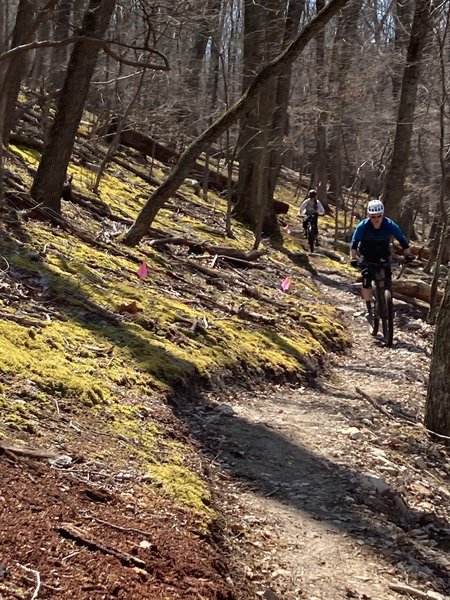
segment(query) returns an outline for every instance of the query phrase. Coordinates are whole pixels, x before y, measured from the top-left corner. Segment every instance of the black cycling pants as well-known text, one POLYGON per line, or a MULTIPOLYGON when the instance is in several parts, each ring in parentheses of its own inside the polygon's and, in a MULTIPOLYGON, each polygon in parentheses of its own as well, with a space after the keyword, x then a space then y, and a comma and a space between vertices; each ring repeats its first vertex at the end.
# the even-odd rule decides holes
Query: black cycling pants
POLYGON ((307 224, 310 220, 312 229, 316 236, 318 233, 318 213, 310 215, 305 215, 303 219, 303 227, 306 234, 307 224))
MULTIPOLYGON (((375 280, 377 268, 372 265, 365 265, 362 262, 362 271, 361 271, 363 279, 363 288, 370 289, 374 280, 375 280)), ((388 289, 391 287, 392 275, 391 267, 388 265, 382 267, 384 270, 384 287, 388 289)))

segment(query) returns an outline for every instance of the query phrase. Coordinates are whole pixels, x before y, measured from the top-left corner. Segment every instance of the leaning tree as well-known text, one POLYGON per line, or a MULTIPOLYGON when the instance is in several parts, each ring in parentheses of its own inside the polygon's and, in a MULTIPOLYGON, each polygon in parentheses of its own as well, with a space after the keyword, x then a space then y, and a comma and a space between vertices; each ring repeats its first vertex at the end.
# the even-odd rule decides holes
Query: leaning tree
POLYGON ((450 329, 450 272, 449 272, 445 291, 442 303, 437 318, 433 350, 426 403, 425 420, 426 427, 431 431, 439 435, 446 436, 450 439, 450 337, 449 333, 450 329))

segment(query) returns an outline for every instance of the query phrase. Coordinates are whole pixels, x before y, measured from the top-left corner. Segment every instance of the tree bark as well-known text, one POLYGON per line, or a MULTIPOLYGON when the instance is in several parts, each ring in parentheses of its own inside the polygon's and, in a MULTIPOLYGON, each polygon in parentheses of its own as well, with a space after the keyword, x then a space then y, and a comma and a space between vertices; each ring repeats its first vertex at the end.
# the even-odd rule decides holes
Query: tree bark
MULTIPOLYGON (((278 224, 271 200, 271 195, 269 186, 271 165, 269 149, 273 141, 272 132, 273 115, 276 109, 277 79, 273 77, 255 99, 255 105, 242 122, 239 138, 239 173, 238 198, 234 211, 239 218, 250 226, 258 238, 263 231, 265 235, 272 235, 279 232, 278 224)), ((244 59, 244 90, 252 79, 261 62, 269 63, 281 46, 284 18, 280 0, 271 0, 263 4, 247 0, 245 4, 244 59)))
MULTIPOLYGON (((67 65, 68 51, 67 47, 63 46, 62 47, 54 48, 51 55, 51 66, 50 83, 53 88, 59 89, 63 86, 65 72, 67 65)), ((70 37, 70 21, 72 0, 61 0, 59 8, 56 15, 54 37, 56 40, 60 40, 70 37)))
MULTIPOLYGON (((0 111, 0 117, 3 121, 2 129, 4 144, 8 143, 9 134, 13 124, 16 104, 26 62, 26 54, 20 54, 11 58, 7 63, 2 84, 2 98, 0 101, 3 106, 0 111)), ((21 0, 18 7, 11 46, 12 49, 25 41, 29 28, 29 17, 34 18, 34 7, 35 3, 28 0, 21 0)))
POLYGON ((449 334, 450 328, 450 273, 448 274, 444 297, 437 318, 433 350, 425 410, 425 424, 428 429, 440 435, 450 436, 450 338, 449 334))
POLYGON ((147 201, 132 227, 128 230, 123 239, 126 244, 133 245, 137 244, 147 232, 159 210, 182 183, 193 163, 201 153, 206 150, 210 143, 246 114, 253 104, 255 96, 261 91, 270 79, 277 76, 290 66, 307 44, 329 21, 341 9, 345 6, 348 0, 330 0, 329 4, 302 30, 292 42, 275 60, 263 67, 253 80, 246 91, 237 102, 233 105, 204 132, 192 142, 181 156, 180 160, 164 183, 156 189, 147 201))
MULTIPOLYGON (((38 203, 59 214, 61 209, 61 196, 66 173, 85 103, 96 62, 99 46, 86 42, 80 41, 75 44, 71 56, 63 88, 59 96, 55 117, 46 142, 38 169, 31 191, 31 195, 38 203)), ((105 33, 116 4, 115 0, 91 0, 84 17, 80 35, 86 35, 101 38, 105 33)))
POLYGON ((408 41, 410 33, 413 3, 400 0, 395 0, 395 26, 394 49, 392 80, 392 89, 393 97, 396 102, 399 99, 402 82, 402 78, 401 73, 404 67, 404 60, 408 45, 408 41))
POLYGON ((392 158, 386 176, 383 197, 387 214, 402 225, 401 220, 401 204, 404 193, 404 184, 408 167, 411 141, 416 104, 419 79, 419 71, 429 27, 430 0, 416 0, 416 4, 402 83, 392 158))
MULTIPOLYGON (((327 127, 328 120, 327 101, 327 75, 325 71, 325 49, 326 45, 325 32, 324 27, 315 39, 316 47, 315 59, 316 73, 316 81, 317 109, 318 113, 316 125, 316 153, 314 163, 313 178, 310 184, 317 188, 317 194, 318 198, 326 208, 328 206, 327 191, 327 127)), ((322 10, 325 5, 325 0, 316 0, 316 9, 318 13, 322 10)))

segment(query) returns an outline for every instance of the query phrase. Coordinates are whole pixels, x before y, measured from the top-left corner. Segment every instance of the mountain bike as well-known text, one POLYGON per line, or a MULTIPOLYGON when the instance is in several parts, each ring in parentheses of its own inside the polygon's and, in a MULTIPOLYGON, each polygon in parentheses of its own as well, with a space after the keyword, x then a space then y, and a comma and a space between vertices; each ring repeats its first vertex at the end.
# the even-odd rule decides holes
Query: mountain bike
POLYGON ((317 230, 317 223, 318 215, 314 214, 304 216, 305 232, 308 243, 311 253, 314 252, 314 248, 316 240, 317 230))
POLYGON ((394 311, 391 284, 391 279, 386 279, 386 268, 392 265, 400 265, 405 266, 409 261, 403 260, 399 261, 381 260, 375 263, 363 260, 359 265, 361 269, 370 269, 370 273, 372 277, 373 301, 373 315, 369 322, 372 336, 377 336, 381 323, 384 345, 392 348, 394 328, 394 311))

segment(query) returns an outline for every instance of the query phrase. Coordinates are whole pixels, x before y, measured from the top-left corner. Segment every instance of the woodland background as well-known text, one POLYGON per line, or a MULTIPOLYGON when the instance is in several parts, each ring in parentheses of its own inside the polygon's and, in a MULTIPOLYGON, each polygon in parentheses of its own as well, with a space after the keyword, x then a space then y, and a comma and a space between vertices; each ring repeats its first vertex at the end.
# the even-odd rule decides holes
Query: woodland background
MULTIPOLYGON (((274 447, 281 455, 273 473, 293 479, 284 462, 291 450, 297 454, 291 472, 311 464, 301 449, 304 421, 288 447, 284 435, 271 434, 272 445, 267 446, 267 428, 238 416, 228 403, 231 389, 247 410, 263 388, 261 413, 271 412, 296 427, 289 410, 300 408, 304 387, 325 372, 332 351, 351 373, 335 398, 325 386, 311 405, 323 407, 326 436, 318 429, 312 472, 320 475, 314 492, 329 488, 330 507, 336 497, 336 456, 353 456, 344 478, 350 494, 367 466, 389 481, 387 496, 361 492, 361 504, 338 503, 346 538, 353 540, 355 524, 367 543, 366 519, 379 524, 379 547, 386 548, 387 530, 393 534, 391 563, 400 579, 444 591, 448 577, 446 556, 435 557, 448 549, 448 440, 450 436, 449 103, 449 3, 426 0, 316 0, 214 0, 185 2, 108 0, 0 0, 0 397, 1 511, 0 592, 28 598, 30 585, 50 597, 126 597, 235 599, 254 597, 254 581, 241 567, 259 547, 242 527, 243 513, 235 492, 244 480, 233 466, 247 460, 255 483, 263 477, 274 447), (397 308, 398 347, 378 351, 353 313, 355 272, 346 264, 350 235, 370 198, 380 198, 411 239, 416 257, 409 294, 397 308), (310 187, 315 187, 328 212, 321 220, 321 254, 305 253, 296 209, 310 187), (363 453, 385 435, 390 475, 363 453), (363 377, 370 381, 366 415, 353 388, 363 377), (399 547, 406 566, 418 554, 428 580, 399 565, 399 547), (322 469, 321 447, 336 442, 340 447, 322 469), (259 462, 242 446, 259 440, 264 451, 259 462), (333 421, 336 408, 339 422, 352 424, 344 441, 333 421), (288 381, 298 395, 284 406, 288 381), (377 369, 366 369, 365 354, 373 354, 377 369), (218 519, 217 510, 233 515, 226 525, 218 519), (243 426, 238 445, 228 435, 243 426), (347 351, 353 333, 355 354, 347 351)), ((271 483, 261 497, 284 501, 283 487, 271 483)), ((343 562, 339 580, 346 598, 348 563, 343 562)), ((306 508, 293 489, 292 507, 306 508)), ((274 586, 270 569, 261 581, 274 586)))

